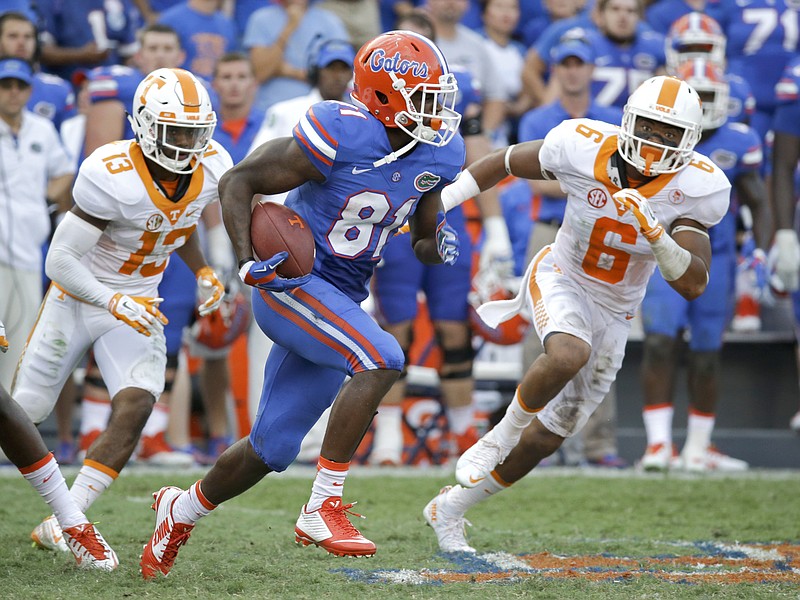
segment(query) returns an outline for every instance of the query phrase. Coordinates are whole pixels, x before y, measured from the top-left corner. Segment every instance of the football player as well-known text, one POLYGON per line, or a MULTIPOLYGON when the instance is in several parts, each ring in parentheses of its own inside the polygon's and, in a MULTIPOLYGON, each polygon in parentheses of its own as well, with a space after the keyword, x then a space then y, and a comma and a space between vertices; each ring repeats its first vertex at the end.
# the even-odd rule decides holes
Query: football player
POLYGON ((708 228, 720 221, 728 210, 730 185, 723 172, 705 157, 693 151, 701 136, 702 105, 696 90, 674 77, 658 76, 645 81, 627 100, 621 127, 587 119, 567 119, 548 133, 544 140, 526 142, 496 151, 468 168, 454 184, 444 190, 445 208, 495 184, 508 174, 528 179, 557 179, 567 194, 566 213, 554 243, 545 247, 531 260, 516 299, 482 304, 478 314, 491 326, 527 310, 545 349, 526 372, 502 420, 460 458, 455 468, 459 485, 446 487, 424 507, 424 516, 436 533, 442 551, 475 552, 464 535, 464 513, 472 506, 511 486, 562 445, 564 440, 581 429, 607 393, 621 365, 633 314, 644 296, 647 282, 657 266, 670 286, 688 301, 701 295, 706 288, 711 257, 708 228))
MULTIPOLYGON (((116 554, 79 508, 70 494, 55 457, 47 449, 37 429, 25 413, 0 384, 0 446, 8 458, 17 466, 24 477, 37 491, 53 510, 54 518, 58 523, 65 546, 72 552, 78 564, 82 567, 110 571, 117 567, 118 561, 116 554)), ((4 353, 9 349, 4 326, 0 320, 0 352, 4 353)))
MULTIPOLYGON (((441 211, 440 190, 458 175, 465 157, 464 143, 458 132, 460 117, 453 109, 459 88, 441 52, 430 40, 411 32, 395 31, 375 37, 358 51, 354 65, 354 105, 329 100, 313 105, 296 126, 291 137, 278 138, 263 145, 226 175, 219 186, 224 219, 240 263, 240 277, 251 287, 254 315, 261 329, 275 342, 266 363, 262 395, 252 432, 225 451, 205 477, 185 491, 168 486, 155 493, 155 531, 144 549, 141 565, 144 578, 168 573, 197 521, 221 503, 244 492, 272 471, 283 472, 295 459, 303 438, 326 408, 333 404, 311 494, 295 525, 295 540, 304 545, 314 544, 336 555, 370 556, 377 550, 347 519, 353 504, 343 502, 344 485, 351 459, 380 402, 403 369, 404 357, 400 345, 359 306, 367 295, 367 285, 385 245, 409 217, 416 257, 427 264, 456 262, 459 241, 441 211), (312 273, 290 281, 274 272, 286 253, 259 262, 253 259, 250 234, 252 195, 290 191, 286 204, 301 214, 314 234, 317 255, 312 273)), ((393 243, 409 243, 401 237, 393 243)))
POLYGON ((768 248, 772 223, 765 184, 759 173, 762 163, 762 148, 758 134, 747 125, 728 121, 728 102, 729 84, 720 68, 704 58, 695 58, 679 65, 675 75, 690 84, 699 94, 703 104, 702 136, 695 149, 709 158, 733 184, 735 201, 720 223, 709 232, 713 260, 705 293, 691 303, 681 297, 657 271, 649 281, 641 312, 645 334, 641 378, 645 405, 643 415, 647 437, 647 448, 640 465, 646 470, 662 471, 671 468, 681 468, 693 472, 747 470, 748 463, 720 452, 711 442, 718 396, 723 336, 733 310, 736 260, 736 209, 741 203, 749 207, 753 217, 756 248, 754 254, 765 262, 764 248, 768 248), (681 354, 682 334, 685 327, 691 330, 687 360, 690 404, 686 440, 679 458, 675 461, 671 432, 674 409, 672 395, 681 354))
MULTIPOLYGON (((171 254, 176 251, 194 273, 198 288, 200 315, 215 311, 225 289, 203 256, 195 230, 204 207, 218 200, 217 184, 222 174, 233 165, 225 149, 210 140, 217 120, 206 90, 191 73, 178 69, 156 69, 143 80, 136 91, 131 119, 136 138, 101 146, 82 163, 73 191, 75 204, 55 232, 46 260, 46 271, 53 283, 46 295, 19 365, 12 394, 35 424, 44 421, 55 405, 57 393, 86 351, 91 348, 112 398, 112 412, 106 429, 92 445, 70 491, 83 512, 109 487, 131 456, 144 425, 163 389, 166 365, 165 318, 158 307, 157 289, 171 254)), ((61 536, 54 518, 47 519, 41 536, 54 542, 61 536)))

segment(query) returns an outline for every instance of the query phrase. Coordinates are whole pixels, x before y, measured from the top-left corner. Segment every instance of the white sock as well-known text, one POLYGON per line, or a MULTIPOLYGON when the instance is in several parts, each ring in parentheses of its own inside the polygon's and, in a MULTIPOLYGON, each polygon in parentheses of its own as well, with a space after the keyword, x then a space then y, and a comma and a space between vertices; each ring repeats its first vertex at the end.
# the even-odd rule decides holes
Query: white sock
POLYGON ((517 388, 513 399, 501 421, 493 428, 495 439, 501 444, 506 447, 514 447, 518 442, 524 429, 528 427, 539 410, 531 411, 524 407, 517 388))
POLYGON ((118 472, 96 461, 86 459, 70 489, 71 495, 80 510, 86 512, 93 503, 113 482, 118 476, 118 472))
POLYGON ((193 525, 201 518, 207 515, 217 507, 209 501, 201 491, 201 480, 198 481, 185 491, 178 497, 173 505, 173 517, 176 522, 193 525))
POLYGON ((159 402, 154 405, 151 413, 142 431, 142 437, 153 437, 161 433, 166 432, 168 426, 169 416, 169 407, 159 402))
POLYGON ((317 468, 317 473, 312 486, 311 496, 305 509, 309 512, 316 510, 321 507, 325 500, 331 497, 342 497, 344 482, 349 470, 350 463, 339 463, 320 457, 317 468))
POLYGON ((402 419, 402 405, 381 405, 375 418, 375 425, 373 443, 370 460, 374 464, 385 460, 397 463, 402 462, 403 442, 402 419))
POLYGON ((50 507, 62 528, 72 527, 89 521, 79 509, 72 497, 56 461, 52 453, 48 453, 45 457, 33 464, 19 469, 24 477, 37 491, 50 507))
POLYGON ((84 435, 94 431, 105 431, 112 411, 111 401, 100 400, 84 397, 81 403, 81 416, 80 433, 84 435))
POLYGON ((643 409, 643 419, 645 427, 648 446, 662 444, 671 446, 672 442, 672 425, 674 410, 673 404, 661 404, 657 405, 647 406, 643 409))
POLYGON ((446 412, 449 426, 451 432, 456 435, 460 435, 466 432, 474 423, 474 406, 470 405, 451 408, 446 408, 446 412))
POLYGON ((496 474, 493 471, 489 476, 484 478, 479 484, 472 488, 464 488, 460 486, 455 486, 447 495, 447 504, 444 511, 451 511, 462 516, 471 507, 489 498, 493 495, 508 488, 510 484, 499 481, 496 474))
POLYGON ((715 422, 715 415, 712 413, 704 413, 696 410, 690 407, 689 412, 687 428, 687 437, 683 451, 693 454, 703 454, 711 444, 711 436, 715 422))

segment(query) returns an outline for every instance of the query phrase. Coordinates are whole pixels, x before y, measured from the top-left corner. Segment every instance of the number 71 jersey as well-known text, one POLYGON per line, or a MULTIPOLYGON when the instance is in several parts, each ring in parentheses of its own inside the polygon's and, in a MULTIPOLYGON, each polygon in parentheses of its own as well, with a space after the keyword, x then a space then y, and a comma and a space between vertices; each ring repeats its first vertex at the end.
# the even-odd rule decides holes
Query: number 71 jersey
POLYGON ((91 154, 81 165, 73 190, 76 205, 89 215, 109 222, 97 244, 82 260, 100 282, 116 291, 130 295, 155 296, 164 270, 172 252, 184 245, 195 230, 203 209, 210 203, 218 200, 218 183, 223 173, 232 167, 232 161, 226 150, 216 143, 210 144, 197 170, 179 183, 175 201, 166 198, 152 178, 140 147, 132 139, 104 145, 91 154))
MULTIPOLYGON (((617 150, 618 127, 601 122, 585 119, 576 119, 563 122, 547 134, 539 155, 542 168, 555 174, 568 200, 564 220, 553 247, 555 263, 561 271, 586 285, 597 302, 614 312, 632 313, 644 297, 647 283, 657 265, 649 244, 640 232, 634 217, 629 211, 620 214, 611 195, 620 190, 621 181, 611 159, 617 150)), ((676 173, 657 176, 636 190, 647 198, 655 215, 668 233, 677 218, 693 219, 708 228, 719 222, 728 210, 731 186, 724 174, 711 160, 696 152, 690 164, 676 173)))

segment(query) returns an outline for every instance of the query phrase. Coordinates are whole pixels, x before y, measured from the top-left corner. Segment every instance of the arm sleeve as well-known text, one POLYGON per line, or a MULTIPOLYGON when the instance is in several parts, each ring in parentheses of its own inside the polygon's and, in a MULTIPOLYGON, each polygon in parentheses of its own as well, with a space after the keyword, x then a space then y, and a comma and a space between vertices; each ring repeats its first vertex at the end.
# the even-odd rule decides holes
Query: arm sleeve
POLYGON ((81 258, 96 245, 103 233, 101 230, 69 211, 54 233, 45 262, 46 275, 74 297, 99 307, 106 308, 115 292, 98 281, 88 268, 81 263, 81 258))

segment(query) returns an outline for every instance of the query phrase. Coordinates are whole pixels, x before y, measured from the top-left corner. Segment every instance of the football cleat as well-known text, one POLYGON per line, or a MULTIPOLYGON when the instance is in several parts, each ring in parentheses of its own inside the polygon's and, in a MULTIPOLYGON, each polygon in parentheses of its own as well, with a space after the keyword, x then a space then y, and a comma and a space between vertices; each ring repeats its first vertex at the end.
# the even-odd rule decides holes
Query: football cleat
POLYGON ((742 472, 749 469, 749 464, 745 461, 731 457, 721 452, 712 444, 704 452, 698 453, 687 452, 685 448, 681 455, 681 468, 688 472, 700 473, 709 472, 742 472))
POLYGON ((36 546, 42 549, 53 551, 69 552, 71 550, 64 539, 62 530, 55 516, 51 514, 41 522, 31 533, 31 538, 36 546))
POLYGON ((154 502, 151 507, 156 513, 155 527, 153 535, 144 547, 140 562, 141 573, 144 579, 152 579, 160 572, 165 576, 169 574, 181 546, 185 545, 189 538, 194 525, 175 522, 172 513, 173 504, 184 490, 173 486, 166 486, 153 494, 154 502))
POLYGON ((164 432, 161 432, 153 436, 143 436, 141 440, 141 445, 138 454, 137 460, 153 466, 178 467, 186 467, 191 466, 195 463, 194 456, 190 453, 179 451, 170 446, 166 440, 164 432))
POLYGON ((653 472, 664 472, 675 466, 678 459, 677 451, 673 444, 657 443, 659 444, 652 444, 647 446, 644 456, 640 460, 639 465, 644 471, 653 472))
POLYGON ((496 439, 495 432, 493 428, 481 438, 458 459, 456 466, 456 479, 462 486, 470 488, 475 486, 487 476, 497 465, 502 463, 511 451, 513 446, 506 447, 496 439))
POLYGON ((423 515, 428 525, 433 529, 436 534, 441 552, 457 552, 476 553, 476 550, 467 543, 465 533, 465 525, 472 525, 463 516, 448 510, 448 493, 453 489, 460 489, 460 486, 446 486, 441 489, 438 495, 433 498, 424 508, 423 515))
POLYGON ((115 570, 119 564, 117 555, 91 523, 87 523, 64 529, 63 534, 66 544, 74 555, 78 565, 82 568, 110 571, 115 570))
POLYGON ((363 516, 348 510, 356 503, 342 504, 342 497, 328 497, 319 509, 312 511, 307 511, 307 505, 303 506, 295 527, 295 538, 296 542, 305 546, 313 544, 324 549, 328 552, 337 556, 371 556, 375 554, 376 548, 375 544, 363 536, 355 526, 348 519, 348 514, 363 518, 363 516))

